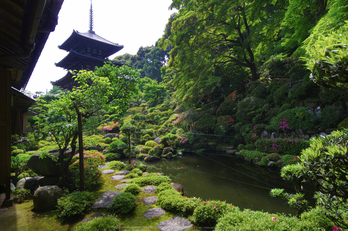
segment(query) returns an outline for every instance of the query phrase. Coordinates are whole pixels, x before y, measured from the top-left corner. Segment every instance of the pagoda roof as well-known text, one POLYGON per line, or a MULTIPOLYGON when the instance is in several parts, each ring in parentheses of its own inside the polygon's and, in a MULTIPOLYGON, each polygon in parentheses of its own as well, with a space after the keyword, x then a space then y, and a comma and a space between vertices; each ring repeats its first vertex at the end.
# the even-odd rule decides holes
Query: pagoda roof
POLYGON ((120 66, 121 66, 125 63, 120 62, 110 61, 109 59, 105 59, 94 57, 92 56, 79 53, 77 51, 71 50, 70 50, 69 54, 59 62, 54 64, 58 67, 61 67, 70 70, 79 70, 82 68, 77 68, 73 66, 78 62, 82 63, 81 62, 89 64, 92 68, 83 68, 86 69, 94 70, 95 65, 96 66, 100 67, 104 65, 104 63, 109 61, 115 65, 120 66))
POLYGON ((96 34, 92 31, 90 31, 82 33, 75 30, 74 29, 72 33, 70 36, 62 45, 58 46, 59 48, 64 50, 69 51, 72 49, 77 50, 78 46, 79 47, 85 43, 90 43, 98 45, 102 47, 106 47, 103 50, 104 56, 107 57, 117 52, 122 49, 123 49, 124 46, 117 43, 114 43, 103 38, 96 34))

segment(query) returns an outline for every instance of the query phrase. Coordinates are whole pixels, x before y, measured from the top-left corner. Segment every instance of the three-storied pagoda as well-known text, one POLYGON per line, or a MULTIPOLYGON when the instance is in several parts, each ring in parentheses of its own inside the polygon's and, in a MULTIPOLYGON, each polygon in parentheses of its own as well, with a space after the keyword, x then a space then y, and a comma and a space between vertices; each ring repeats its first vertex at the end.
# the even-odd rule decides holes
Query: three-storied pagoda
MULTIPOLYGON (((59 48, 65 50, 69 52, 69 54, 59 62, 54 65, 61 67, 68 70, 68 73, 62 78, 52 83, 51 81, 52 85, 63 87, 62 88, 71 90, 73 86, 77 86, 77 82, 72 79, 72 75, 69 71, 90 70, 94 71, 95 67, 99 67, 103 66, 106 61, 110 61, 108 57, 122 49, 123 45, 111 42, 97 35, 93 30, 93 15, 92 2, 91 0, 90 13, 89 32, 81 33, 75 30, 74 29, 71 35, 59 48)), ((115 65, 119 66, 123 65, 123 63, 111 61, 115 65)))

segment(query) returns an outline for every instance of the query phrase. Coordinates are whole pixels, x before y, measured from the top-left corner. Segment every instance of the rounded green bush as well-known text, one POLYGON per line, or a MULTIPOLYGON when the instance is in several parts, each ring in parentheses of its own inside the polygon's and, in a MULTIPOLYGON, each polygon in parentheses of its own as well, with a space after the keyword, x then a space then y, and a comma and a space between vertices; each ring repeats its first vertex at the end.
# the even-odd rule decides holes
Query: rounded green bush
POLYGON ((58 217, 61 218, 65 219, 80 215, 89 210, 92 205, 93 205, 94 201, 93 193, 85 191, 76 191, 74 192, 69 194, 58 199, 57 203, 58 217))
POLYGON ((138 176, 142 176, 143 172, 143 171, 138 168, 134 168, 133 171, 132 169, 130 173, 134 173, 138 175, 138 176))
POLYGON ((127 192, 132 194, 132 195, 136 196, 141 192, 141 188, 136 184, 131 184, 127 185, 124 189, 124 192, 127 192))
POLYGON ((151 140, 147 141, 145 144, 145 146, 150 147, 154 147, 158 145, 155 141, 151 140))
POLYGON ((90 231, 109 230, 118 231, 120 226, 120 222, 119 219, 116 218, 111 216, 107 216, 103 217, 97 217, 93 219, 90 221, 83 223, 75 229, 77 230, 75 231, 90 231))
POLYGON ((156 189, 156 193, 159 193, 163 191, 168 189, 172 189, 172 185, 171 184, 167 182, 164 182, 160 184, 156 189))
POLYGON ((126 142, 125 144, 123 141, 119 140, 114 140, 116 141, 112 141, 109 146, 107 150, 109 152, 113 153, 120 152, 127 148, 126 142))
POLYGON ((113 201, 111 205, 108 209, 111 213, 119 215, 125 215, 129 214, 134 210, 136 206, 135 201, 136 203, 136 199, 134 195, 128 192, 124 192, 114 197, 113 201))
POLYGON ((123 162, 119 161, 111 161, 109 164, 109 168, 116 170, 120 170, 124 168, 126 166, 123 162))
POLYGON ((110 137, 106 137, 104 140, 105 145, 106 144, 110 144, 112 141, 110 137))
POLYGON ((201 201, 199 205, 194 209, 192 221, 196 224, 202 226, 215 226, 219 218, 221 218, 226 212, 234 210, 232 206, 228 205, 224 202, 218 201, 201 201))
POLYGON ((121 158, 121 154, 119 153, 106 153, 104 156, 106 157, 106 161, 112 161, 118 159, 119 159, 121 158))

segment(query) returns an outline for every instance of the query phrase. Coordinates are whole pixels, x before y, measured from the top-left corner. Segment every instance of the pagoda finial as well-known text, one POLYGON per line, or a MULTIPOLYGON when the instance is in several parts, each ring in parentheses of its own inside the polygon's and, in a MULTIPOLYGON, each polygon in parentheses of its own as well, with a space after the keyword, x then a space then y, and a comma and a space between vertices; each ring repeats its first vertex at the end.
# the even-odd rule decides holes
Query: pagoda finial
POLYGON ((92 4, 92 0, 91 0, 90 11, 90 17, 89 28, 89 32, 94 34, 95 32, 93 30, 93 13, 92 4))

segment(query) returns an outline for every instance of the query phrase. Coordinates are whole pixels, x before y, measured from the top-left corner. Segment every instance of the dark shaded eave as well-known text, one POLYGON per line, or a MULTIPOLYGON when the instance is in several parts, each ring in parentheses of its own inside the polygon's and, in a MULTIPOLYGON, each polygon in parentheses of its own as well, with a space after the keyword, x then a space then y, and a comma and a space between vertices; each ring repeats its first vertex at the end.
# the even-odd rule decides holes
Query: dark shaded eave
POLYGON ((103 66, 105 62, 110 62, 117 66, 121 66, 124 64, 120 62, 110 61, 109 59, 105 59, 97 58, 92 56, 81 54, 73 50, 71 50, 68 55, 64 58, 58 63, 54 64, 58 67, 61 67, 68 70, 74 69, 72 70, 80 70, 80 68, 71 68, 71 65, 75 64, 78 61, 89 63, 90 66, 93 67, 93 71, 95 66, 99 67, 103 66))
POLYGON ((24 94, 13 87, 11 87, 11 93, 13 97, 13 104, 17 107, 15 108, 20 108, 25 111, 27 111, 29 107, 30 107, 36 103, 37 102, 33 99, 24 94))
POLYGON ((77 31, 73 30, 72 34, 70 36, 62 45, 58 46, 61 49, 68 51, 75 48, 76 45, 81 45, 82 42, 89 43, 95 44, 99 46, 105 47, 104 52, 104 57, 108 57, 117 52, 121 50, 125 46, 115 43, 111 42, 105 39, 94 33, 89 32, 81 33, 77 31))
POLYGON ((50 32, 54 31, 57 24, 57 19, 63 0, 40 0, 20 2, 9 0, 0 0, 0 9, 2 9, 0 16, 0 64, 4 67, 9 68, 11 71, 12 86, 18 89, 25 88, 33 71, 50 33, 50 32))

